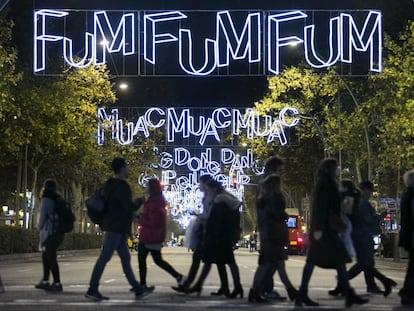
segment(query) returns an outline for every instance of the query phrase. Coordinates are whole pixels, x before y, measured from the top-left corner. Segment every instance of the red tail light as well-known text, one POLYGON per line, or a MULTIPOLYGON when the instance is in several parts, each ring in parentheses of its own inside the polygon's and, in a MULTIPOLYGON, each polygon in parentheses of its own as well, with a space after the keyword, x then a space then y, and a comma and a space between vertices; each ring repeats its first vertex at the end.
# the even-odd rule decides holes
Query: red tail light
POLYGON ((302 237, 298 237, 297 240, 298 244, 302 244, 303 242, 303 238, 302 237))

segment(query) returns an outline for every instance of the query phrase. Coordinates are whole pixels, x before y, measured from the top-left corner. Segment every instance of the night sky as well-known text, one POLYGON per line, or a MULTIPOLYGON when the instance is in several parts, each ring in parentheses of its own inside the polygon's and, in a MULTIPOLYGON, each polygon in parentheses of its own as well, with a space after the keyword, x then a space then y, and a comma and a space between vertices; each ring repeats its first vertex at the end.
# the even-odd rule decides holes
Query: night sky
MULTIPOLYGON (((30 14, 34 6, 38 8, 74 9, 139 10, 202 10, 237 9, 255 9, 270 10, 299 9, 336 10, 379 9, 383 11, 384 23, 384 30, 394 37, 401 31, 407 20, 414 17, 413 1, 409 0, 356 0, 346 1, 318 0, 313 1, 305 0, 298 1, 276 0, 272 1, 264 0, 247 1, 241 0, 212 0, 208 1, 194 0, 126 0, 120 1, 106 0, 63 0, 59 1, 53 0, 12 0, 13 13, 18 19, 19 15, 30 14)), ((125 92, 118 92, 118 105, 131 107, 168 106, 236 106, 242 107, 249 106, 264 96, 267 89, 266 77, 254 77, 143 77, 114 79, 114 83, 127 82, 129 87, 125 92)))

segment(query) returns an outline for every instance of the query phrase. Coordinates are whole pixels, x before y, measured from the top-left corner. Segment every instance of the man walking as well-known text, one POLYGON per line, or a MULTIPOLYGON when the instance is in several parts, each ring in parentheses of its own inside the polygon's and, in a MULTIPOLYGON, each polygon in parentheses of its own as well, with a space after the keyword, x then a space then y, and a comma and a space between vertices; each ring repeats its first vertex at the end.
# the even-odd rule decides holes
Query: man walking
POLYGON ((375 268, 374 253, 375 255, 373 236, 380 233, 380 228, 379 219, 369 200, 374 190, 373 182, 365 181, 360 184, 361 196, 359 203, 353 212, 351 218, 353 230, 352 233, 352 238, 356 254, 357 263, 351 267, 348 273, 349 280, 357 276, 360 272, 364 271, 367 288, 367 292, 373 294, 382 294, 387 297, 391 293, 392 287, 398 285, 392 280, 381 273, 375 268), (378 279, 383 283, 384 291, 379 288, 374 281, 374 277, 378 279))
POLYGON ((128 177, 128 165, 124 158, 117 157, 112 162, 111 167, 115 175, 115 177, 109 179, 104 186, 104 193, 106 201, 106 213, 102 225, 104 232, 101 252, 95 265, 91 276, 89 288, 85 296, 94 301, 108 300, 109 298, 102 295, 98 289, 101 276, 107 263, 111 258, 115 250, 116 250, 121 260, 123 271, 129 283, 132 287, 135 293, 135 298, 139 299, 151 293, 155 289, 145 287, 138 283, 131 267, 129 250, 127 244, 127 238, 130 234, 133 211, 139 208, 138 204, 133 204, 131 190, 126 180, 128 177))

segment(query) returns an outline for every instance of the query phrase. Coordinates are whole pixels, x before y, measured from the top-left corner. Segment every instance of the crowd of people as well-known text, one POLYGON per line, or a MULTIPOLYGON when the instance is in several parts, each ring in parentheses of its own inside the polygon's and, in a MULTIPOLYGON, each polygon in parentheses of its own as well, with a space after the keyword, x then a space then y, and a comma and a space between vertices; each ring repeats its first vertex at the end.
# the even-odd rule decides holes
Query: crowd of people
MULTIPOLYGON (((388 296, 396 285, 395 281, 384 275, 375 268, 373 236, 378 234, 380 227, 379 219, 369 200, 375 188, 371 181, 364 181, 358 187, 350 180, 338 181, 339 173, 337 161, 333 159, 324 159, 317 170, 317 178, 312 197, 308 252, 299 288, 295 287, 289 279, 285 264, 288 258, 285 246, 289 241, 288 233, 285 195, 282 188, 282 180, 285 164, 281 158, 273 157, 266 162, 265 175, 259 184, 256 196, 257 234, 260 247, 258 265, 248 297, 248 302, 257 303, 288 299, 275 290, 273 277, 277 271, 290 299, 297 306, 319 306, 318 302, 311 299, 308 294, 309 284, 315 267, 337 270, 337 286, 327 293, 333 296, 343 296, 347 308, 355 304, 359 305, 367 303, 368 299, 356 294, 349 281, 363 271, 368 293, 388 296), (347 271, 346 264, 352 262, 355 257, 355 264, 347 271), (376 282, 376 278, 381 282, 382 288, 376 282)), ((234 256, 234 246, 240 236, 240 201, 210 175, 200 176, 199 188, 203 193, 203 212, 192 220, 186 238, 187 245, 192 251, 192 261, 187 277, 176 271, 162 256, 161 252, 166 234, 167 203, 163 195, 161 183, 156 179, 149 180, 147 188, 148 196, 139 215, 140 236, 138 248, 139 283, 134 274, 127 242, 134 214, 141 206, 142 200, 133 201, 130 187, 127 182, 128 174, 128 165, 124 158, 115 158, 112 162, 113 177, 106 182, 104 187, 106 211, 102 226, 104 232, 101 251, 92 272, 88 289, 85 296, 91 300, 98 301, 110 299, 99 292, 100 280, 106 265, 116 250, 121 262, 124 273, 137 300, 155 291, 155 286, 147 286, 147 257, 150 253, 155 264, 172 276, 177 284, 171 288, 179 293, 200 295, 213 263, 217 266, 221 287, 210 295, 232 298, 244 298, 244 291, 241 283, 239 269, 234 256), (233 280, 234 288, 230 290, 226 267, 230 269, 233 280), (202 263, 201 271, 197 277, 202 263)), ((65 236, 54 233, 52 219, 54 202, 60 198, 57 192, 57 183, 53 180, 47 180, 41 203, 41 211, 39 227, 44 277, 35 287, 44 290, 58 292, 62 291, 56 252, 65 236), (49 283, 50 271, 53 277, 53 283, 49 283)), ((404 174, 405 190, 401 199, 401 221, 400 246, 408 250, 409 258, 405 282, 399 293, 403 305, 414 304, 414 169, 404 174)))

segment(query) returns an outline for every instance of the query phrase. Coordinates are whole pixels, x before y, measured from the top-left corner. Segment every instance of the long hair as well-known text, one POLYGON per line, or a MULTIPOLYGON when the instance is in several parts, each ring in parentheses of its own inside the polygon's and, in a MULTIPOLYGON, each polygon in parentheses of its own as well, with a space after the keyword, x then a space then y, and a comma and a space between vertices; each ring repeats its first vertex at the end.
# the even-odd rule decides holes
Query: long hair
POLYGON ((338 168, 338 164, 336 159, 330 158, 328 158, 321 161, 318 169, 317 176, 318 179, 328 176, 331 177, 333 177, 335 173, 338 168))
POLYGON ((153 178, 148 181, 148 192, 150 196, 153 196, 158 195, 162 193, 162 186, 159 180, 155 178, 153 178))
POLYGON ((215 192, 217 193, 221 193, 225 191, 225 189, 221 183, 212 178, 206 178, 203 182, 207 187, 211 189, 215 192))

